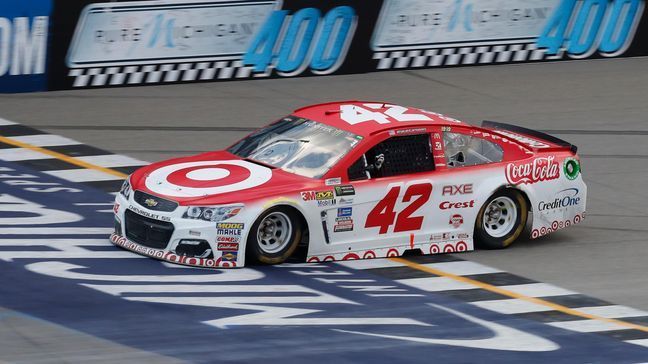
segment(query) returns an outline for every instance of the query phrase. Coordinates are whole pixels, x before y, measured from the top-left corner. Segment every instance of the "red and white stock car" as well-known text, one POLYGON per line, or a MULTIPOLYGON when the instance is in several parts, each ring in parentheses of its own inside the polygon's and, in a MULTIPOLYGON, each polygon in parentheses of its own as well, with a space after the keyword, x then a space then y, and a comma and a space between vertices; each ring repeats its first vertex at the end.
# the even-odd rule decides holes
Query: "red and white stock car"
POLYGON ((249 262, 275 264, 283 262, 299 249, 312 262, 401 256, 408 250, 419 250, 426 254, 468 251, 475 247, 491 249, 504 248, 521 236, 529 220, 532 239, 579 222, 585 217, 586 191, 575 146, 549 135, 510 125, 486 122, 479 128, 433 112, 378 102, 344 101, 310 106, 296 110, 293 114, 254 132, 225 150, 159 162, 139 169, 126 180, 115 202, 115 231, 110 240, 115 244, 135 252, 171 262, 202 267, 240 267, 249 262))

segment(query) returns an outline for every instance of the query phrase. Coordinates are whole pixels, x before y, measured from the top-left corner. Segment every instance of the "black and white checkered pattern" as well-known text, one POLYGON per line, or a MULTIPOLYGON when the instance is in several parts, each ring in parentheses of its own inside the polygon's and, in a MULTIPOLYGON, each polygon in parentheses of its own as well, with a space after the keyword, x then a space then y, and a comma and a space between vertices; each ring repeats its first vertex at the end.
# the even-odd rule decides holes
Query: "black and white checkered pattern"
POLYGON ((223 61, 195 62, 162 64, 79 68, 70 69, 68 76, 74 77, 73 87, 106 86, 149 84, 189 81, 203 81, 208 80, 259 77, 267 76, 267 74, 253 74, 253 66, 244 66, 241 60, 227 60, 223 61))
POLYGON ((436 67, 460 65, 486 64, 515 62, 534 61, 561 58, 562 54, 554 55, 547 55, 545 49, 538 49, 535 43, 524 43, 520 44, 488 45, 475 46, 440 48, 375 52, 373 58, 378 60, 377 69, 383 70, 390 69, 436 67))

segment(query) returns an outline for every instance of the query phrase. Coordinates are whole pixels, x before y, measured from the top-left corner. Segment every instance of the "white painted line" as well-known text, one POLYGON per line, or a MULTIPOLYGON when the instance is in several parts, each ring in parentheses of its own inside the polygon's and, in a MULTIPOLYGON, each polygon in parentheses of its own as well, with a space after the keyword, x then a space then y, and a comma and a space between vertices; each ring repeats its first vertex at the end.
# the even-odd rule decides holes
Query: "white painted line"
POLYGON ((423 297, 426 295, 420 294, 368 294, 368 296, 375 297, 423 297))
POLYGON ((62 146, 71 145, 76 145, 81 144, 80 142, 61 136, 53 134, 41 134, 37 135, 20 136, 10 137, 10 139, 40 147, 62 146))
POLYGON ((646 347, 648 347, 648 339, 639 339, 635 340, 630 340, 624 341, 627 343, 629 343, 646 347))
POLYGON ((75 205, 80 206, 112 206, 113 204, 113 202, 107 202, 105 203, 75 203, 75 205))
POLYGON ((433 263, 423 264, 422 265, 448 273, 461 276, 468 275, 483 274, 503 272, 501 270, 477 263, 469 261, 457 261, 453 262, 433 263))
POLYGON ((400 263, 387 259, 367 259, 363 260, 359 260, 341 261, 335 263, 344 266, 348 268, 360 270, 378 268, 401 267, 405 266, 404 264, 400 263))
POLYGON ((113 246, 106 238, 102 239, 77 239, 57 238, 55 239, 0 239, 0 246, 47 246, 58 247, 60 246, 64 248, 74 246, 113 246))
POLYGON ((429 278, 416 278, 396 280, 398 282, 405 285, 426 291, 431 292, 470 289, 477 289, 477 287, 468 283, 462 282, 446 277, 431 277, 429 278))
POLYGON ((631 328, 624 326, 611 322, 596 320, 575 320, 577 321, 572 321, 556 322, 548 323, 548 325, 572 331, 589 333, 590 332, 599 332, 617 330, 626 330, 631 328))
POLYGON ((47 228, 36 228, 32 227, 28 228, 18 228, 12 227, 10 228, 0 228, 0 235, 4 234, 9 235, 87 235, 107 235, 114 231, 114 228, 94 227, 72 228, 59 227, 47 228))
POLYGON ((114 154, 110 154, 108 155, 86 156, 75 158, 85 162, 107 168, 119 167, 136 166, 142 166, 150 164, 150 163, 126 156, 122 155, 114 154))
POLYGON ((9 148, 5 149, 0 149, 0 160, 9 161, 9 162, 18 161, 28 160, 45 159, 52 159, 53 157, 49 155, 39 152, 28 149, 18 148, 9 148))
POLYGON ((89 258, 96 259, 111 259, 134 258, 149 258, 129 251, 85 251, 74 252, 68 251, 49 251, 43 252, 39 251, 19 252, 14 251, 8 252, 0 252, 0 260, 11 261, 15 259, 85 259, 89 258))
POLYGON ((635 317, 648 316, 648 312, 621 305, 610 305, 608 306, 599 306, 587 307, 573 308, 575 310, 589 314, 603 317, 608 318, 616 318, 635 317))
POLYGON ((530 284, 513 285, 503 286, 499 286, 498 288, 511 291, 521 295, 532 297, 540 297, 559 296, 566 295, 577 294, 577 292, 572 291, 556 286, 550 284, 542 283, 532 283, 530 284))
POLYGON ((73 182, 103 181, 110 180, 120 180, 121 178, 101 171, 89 169, 74 169, 70 170, 45 171, 44 173, 73 182))
POLYGON ((0 125, 13 125, 17 123, 10 121, 3 118, 0 118, 0 125))
POLYGON ((515 314, 533 312, 543 312, 553 310, 550 307, 519 299, 505 299, 501 300, 481 301, 475 302, 471 302, 471 304, 487 310, 493 311, 504 314, 515 314))

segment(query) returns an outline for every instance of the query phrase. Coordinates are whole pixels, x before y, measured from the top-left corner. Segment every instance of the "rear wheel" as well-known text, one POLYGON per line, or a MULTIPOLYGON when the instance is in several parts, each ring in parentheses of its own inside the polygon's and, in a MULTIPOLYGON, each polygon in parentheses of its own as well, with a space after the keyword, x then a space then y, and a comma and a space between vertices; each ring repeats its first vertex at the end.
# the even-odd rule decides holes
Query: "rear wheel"
POLYGON ((246 250, 248 259, 254 262, 265 264, 278 264, 283 262, 290 257, 297 247, 302 235, 301 231, 300 220, 295 212, 291 209, 283 207, 274 207, 264 212, 253 225, 248 237, 246 250))
POLYGON ((482 207, 479 212, 476 220, 475 231, 475 243, 478 248, 489 249, 500 249, 505 248, 511 244, 520 236, 524 229, 528 216, 528 207, 525 198, 519 191, 509 189, 499 191, 490 197, 482 207))

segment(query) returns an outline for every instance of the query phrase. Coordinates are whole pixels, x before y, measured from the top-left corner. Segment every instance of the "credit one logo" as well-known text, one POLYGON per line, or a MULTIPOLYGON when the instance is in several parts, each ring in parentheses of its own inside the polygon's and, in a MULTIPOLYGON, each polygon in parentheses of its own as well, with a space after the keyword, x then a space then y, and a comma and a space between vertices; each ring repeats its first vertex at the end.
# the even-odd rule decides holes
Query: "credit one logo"
POLYGON ((543 211, 559 209, 579 205, 582 198, 579 195, 579 189, 575 188, 570 188, 558 192, 553 200, 548 202, 546 201, 540 201, 538 205, 538 210, 543 211))

